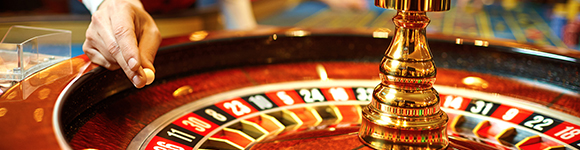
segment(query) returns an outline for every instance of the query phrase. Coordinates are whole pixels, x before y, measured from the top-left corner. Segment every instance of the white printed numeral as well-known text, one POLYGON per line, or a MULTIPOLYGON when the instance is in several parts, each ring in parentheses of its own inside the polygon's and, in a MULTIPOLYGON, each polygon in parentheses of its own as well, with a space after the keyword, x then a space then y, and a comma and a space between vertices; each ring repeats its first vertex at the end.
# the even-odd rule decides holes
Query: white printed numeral
POLYGON ((524 123, 525 126, 535 129, 539 131, 542 131, 543 129, 543 127, 551 125, 551 124, 555 121, 549 118, 544 118, 544 116, 538 115, 537 115, 533 117, 533 120, 530 120, 524 123))
POLYGON ((169 137, 170 136, 175 137, 188 142, 194 142, 192 141, 196 138, 195 137, 191 135, 175 129, 171 128, 170 131, 167 131, 169 137))
POLYGON ((508 120, 508 121, 513 119, 519 112, 519 110, 515 108, 510 108, 502 117, 503 120, 508 120))
POLYGON ((284 91, 280 91, 275 94, 282 100, 284 104, 289 105, 295 104, 294 103, 294 101, 291 96, 290 96, 284 91))
POLYGON ((272 108, 273 106, 273 104, 263 96, 261 95, 255 95, 250 97, 249 96, 248 100, 253 103, 257 106, 262 110, 272 108))
POLYGON ((231 109, 233 113, 237 116, 240 116, 251 112, 251 109, 247 106, 236 100, 232 100, 234 101, 224 103, 223 106, 227 109, 231 109))
POLYGON ((330 88, 329 91, 333 98, 337 101, 347 101, 349 98, 348 94, 344 88, 340 87, 336 88, 330 88))
POLYGON ((181 122, 185 125, 188 125, 195 128, 195 130, 199 131, 200 132, 205 132, 207 128, 208 129, 212 127, 211 125, 203 121, 198 119, 198 118, 193 117, 189 117, 188 120, 184 120, 181 122))
POLYGON ((474 106, 471 107, 470 110, 473 114, 474 113, 479 114, 480 113, 484 115, 487 115, 493 106, 493 103, 487 103, 483 101, 476 101, 474 106))
POLYGON ((559 137, 565 140, 571 139, 571 138, 575 137, 575 136, 580 134, 580 129, 574 129, 574 127, 567 126, 569 127, 567 127, 563 130, 554 134, 556 136, 561 136, 559 137))
POLYGON ((325 100, 324 97, 318 89, 312 89, 310 90, 306 89, 302 89, 298 92, 304 97, 304 101, 308 103, 313 103, 311 102, 319 101, 321 102, 325 100))
POLYGON ((445 103, 444 102, 444 107, 449 108, 460 109, 463 101, 463 98, 461 97, 456 97, 454 98, 453 96, 449 95, 450 96, 446 96, 445 103))
POLYGON ((372 100, 372 96, 373 90, 372 88, 358 88, 356 89, 357 95, 357 99, 360 100, 366 101, 370 101, 372 100))
POLYGON ((158 141, 156 146, 153 147, 154 150, 185 150, 185 149, 179 146, 167 143, 162 141, 158 141))
POLYGON ((223 122, 227 120, 227 119, 228 118, 223 115, 219 113, 212 109, 206 109, 204 110, 206 114, 211 116, 215 119, 221 122, 223 122))

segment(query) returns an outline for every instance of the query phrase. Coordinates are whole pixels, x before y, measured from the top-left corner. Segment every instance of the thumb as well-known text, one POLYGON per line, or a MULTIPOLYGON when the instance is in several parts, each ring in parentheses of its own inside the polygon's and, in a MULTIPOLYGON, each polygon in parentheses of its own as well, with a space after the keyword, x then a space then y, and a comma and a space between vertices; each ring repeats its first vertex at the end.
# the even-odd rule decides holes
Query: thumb
POLYGON ((151 31, 151 33, 147 33, 143 34, 140 40, 139 45, 141 60, 141 64, 144 69, 145 74, 147 79, 146 85, 150 84, 154 81, 155 77, 155 73, 156 71, 153 64, 156 55, 161 39, 161 37, 156 27, 155 26, 154 31, 151 31))

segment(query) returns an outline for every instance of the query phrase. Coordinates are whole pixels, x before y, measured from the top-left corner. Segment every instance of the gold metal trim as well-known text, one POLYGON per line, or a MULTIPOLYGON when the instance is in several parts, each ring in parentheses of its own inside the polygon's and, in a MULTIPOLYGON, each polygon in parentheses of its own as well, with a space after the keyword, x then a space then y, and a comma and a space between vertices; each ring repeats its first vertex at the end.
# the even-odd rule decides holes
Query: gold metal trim
POLYGON ((479 134, 478 131, 482 130, 484 128, 491 126, 490 122, 488 120, 484 120, 484 121, 479 122, 476 126, 472 131, 472 133, 478 137, 483 138, 487 138, 484 136, 479 134))
POLYGON ((517 129, 516 131, 514 127, 510 127, 508 128, 503 130, 498 134, 495 137, 496 140, 500 143, 507 146, 509 146, 512 144, 508 141, 512 141, 513 139, 517 134, 517 129))
POLYGON ((465 117, 462 115, 458 115, 451 121, 450 125, 450 129, 451 128, 453 132, 459 133, 460 131, 460 129, 456 128, 465 122, 465 117))
POLYGON ((274 124, 274 125, 278 127, 278 130, 272 133, 273 134, 277 134, 285 130, 286 127, 282 124, 279 120, 272 116, 267 114, 260 114, 260 119, 262 119, 264 121, 269 121, 274 124))
POLYGON ((245 133, 255 139, 255 141, 259 141, 266 137, 269 133, 269 132, 259 125, 253 122, 248 121, 244 120, 241 120, 240 122, 242 126, 242 127, 241 131, 245 133))
POLYGON ((293 112, 285 109, 284 110, 267 114, 275 118, 286 127, 285 128, 284 130, 293 130, 297 129, 303 125, 303 121, 293 112))
POLYGON ((559 146, 551 146, 544 149, 542 150, 566 150, 566 147, 562 145, 557 145, 559 146))
POLYGON ((393 9, 401 11, 415 11, 426 12, 433 11, 446 11, 450 9, 450 0, 375 0, 375 5, 378 7, 389 9, 393 9))
POLYGON ((515 146, 518 150, 522 150, 521 147, 527 145, 535 143, 541 142, 541 137, 539 135, 535 135, 533 136, 527 137, 516 144, 515 145, 515 146))
MULTIPOLYGON (((224 149, 234 149, 243 150, 244 148, 244 147, 237 145, 239 144, 234 143, 231 141, 224 139, 210 137, 206 143, 204 143, 204 145, 208 145, 217 146, 217 148, 224 149)), ((204 147, 203 145, 202 147, 204 147)))
POLYGON ((316 126, 320 124, 323 120, 319 113, 314 109, 312 107, 308 107, 308 106, 304 108, 307 111, 313 115, 316 120, 316 122, 312 125, 315 126, 316 126))

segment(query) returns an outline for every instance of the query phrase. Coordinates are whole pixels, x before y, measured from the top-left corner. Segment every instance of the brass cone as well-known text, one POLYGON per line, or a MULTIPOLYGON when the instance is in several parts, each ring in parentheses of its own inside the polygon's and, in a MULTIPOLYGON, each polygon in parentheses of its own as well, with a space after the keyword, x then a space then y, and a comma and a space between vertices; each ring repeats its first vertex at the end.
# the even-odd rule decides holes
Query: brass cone
POLYGON ((376 0, 376 5, 385 8, 391 8, 399 10, 393 21, 396 27, 393 39, 385 54, 380 66, 380 76, 381 82, 375 89, 373 93, 373 99, 369 105, 363 109, 363 119, 359 133, 360 140, 367 145, 376 149, 383 149, 404 150, 411 149, 415 150, 444 149, 449 145, 446 128, 448 117, 439 107, 440 98, 437 92, 433 87, 436 77, 436 69, 425 35, 425 29, 430 21, 424 11, 440 11, 449 9, 449 0, 397 0, 376 0), (443 5, 447 7, 438 7, 443 5))

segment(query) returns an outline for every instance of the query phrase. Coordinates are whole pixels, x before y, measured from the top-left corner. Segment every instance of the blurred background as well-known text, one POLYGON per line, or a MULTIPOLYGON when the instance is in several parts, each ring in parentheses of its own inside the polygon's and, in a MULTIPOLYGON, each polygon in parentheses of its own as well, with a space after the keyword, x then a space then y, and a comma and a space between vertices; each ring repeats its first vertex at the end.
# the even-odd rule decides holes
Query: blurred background
MULTIPOLYGON (((484 39, 503 39, 515 42, 575 49, 579 49, 580 22, 578 18, 579 0, 453 0, 451 11, 436 13, 428 13, 431 19, 431 23, 428 27, 428 32, 432 32, 461 37, 474 37, 484 39)), ((396 12, 375 7, 373 0, 351 0, 355 1, 365 1, 362 7, 345 7, 338 4, 333 4, 332 0, 252 0, 253 11, 260 28, 271 26, 291 26, 309 28, 387 28, 392 30, 394 27, 390 19, 396 12)), ((20 25, 70 30, 72 31, 72 56, 82 55, 81 45, 84 40, 85 31, 90 21, 90 14, 83 4, 77 0, 28 0, 24 1, 0 0, 0 34, 4 34, 11 25, 20 25)), ((153 3, 144 3, 147 10, 155 19, 163 38, 185 35, 197 31, 204 30, 211 31, 224 29, 217 0, 166 0, 153 3)))

